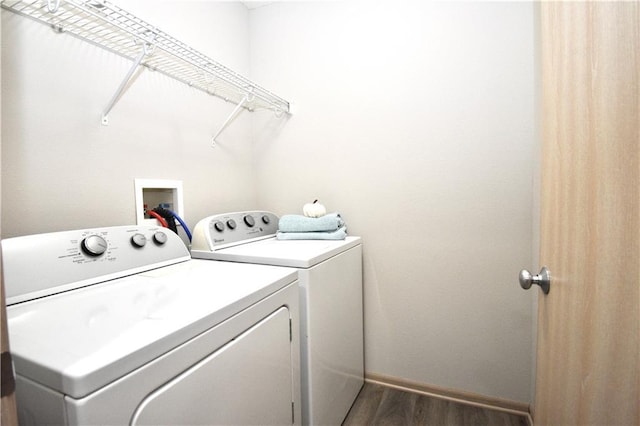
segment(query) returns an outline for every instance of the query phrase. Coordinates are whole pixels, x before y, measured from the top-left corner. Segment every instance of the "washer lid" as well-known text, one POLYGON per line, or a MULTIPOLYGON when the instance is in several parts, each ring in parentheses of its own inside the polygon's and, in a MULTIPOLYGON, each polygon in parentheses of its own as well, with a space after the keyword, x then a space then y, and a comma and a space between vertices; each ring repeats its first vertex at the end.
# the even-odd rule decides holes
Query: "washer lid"
POLYGON ((83 397, 141 366, 293 282, 297 279, 297 274, 289 269, 257 265, 192 260, 45 298, 7 307, 8 324, 12 354, 18 374, 75 398, 83 397))
POLYGON ((191 250, 192 257, 196 258, 222 260, 247 263, 304 268, 309 268, 361 243, 361 237, 348 236, 345 240, 277 240, 275 237, 233 246, 213 251, 203 250, 191 250))

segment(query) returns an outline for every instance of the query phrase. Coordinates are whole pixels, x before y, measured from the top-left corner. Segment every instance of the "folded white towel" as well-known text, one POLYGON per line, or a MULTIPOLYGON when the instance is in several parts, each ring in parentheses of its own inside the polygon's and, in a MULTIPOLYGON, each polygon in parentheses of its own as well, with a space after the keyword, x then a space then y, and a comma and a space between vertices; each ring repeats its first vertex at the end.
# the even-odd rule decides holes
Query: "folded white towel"
POLYGON ((342 227, 334 231, 328 232, 282 232, 278 231, 276 234, 276 238, 279 240, 343 240, 346 238, 347 234, 346 226, 342 226, 342 227))
POLYGON ((345 225, 339 213, 331 213, 317 218, 312 218, 299 215, 285 215, 280 218, 279 223, 279 231, 287 233, 292 232, 298 233, 303 232, 329 232, 338 230, 341 227, 345 225))

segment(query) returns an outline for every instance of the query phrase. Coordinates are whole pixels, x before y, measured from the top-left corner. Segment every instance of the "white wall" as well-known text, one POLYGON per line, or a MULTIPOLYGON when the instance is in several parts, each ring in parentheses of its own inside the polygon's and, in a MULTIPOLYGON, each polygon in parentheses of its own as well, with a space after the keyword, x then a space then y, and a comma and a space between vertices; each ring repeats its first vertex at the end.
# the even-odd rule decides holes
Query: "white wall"
POLYGON ((351 234, 364 237, 366 371, 372 373, 529 403, 532 361, 532 298, 535 292, 522 292, 517 281, 518 271, 532 261, 532 187, 535 141, 533 4, 521 3, 390 1, 352 1, 328 2, 280 2, 250 12, 252 74, 255 80, 269 82, 271 89, 295 102, 296 112, 285 124, 261 123, 268 115, 256 115, 254 143, 259 205, 282 214, 299 212, 302 203, 317 198, 344 215, 351 234))
MULTIPOLYGON (((541 129, 542 125, 541 118, 542 114, 541 110, 542 96, 541 82, 542 76, 541 53, 541 34, 540 15, 541 11, 539 4, 534 7, 534 67, 536 91, 534 95, 534 113, 536 125, 534 129, 535 148, 532 155, 533 171, 533 201, 532 210, 533 214, 532 223, 532 232, 533 244, 532 260, 530 265, 536 272, 544 265, 540 265, 540 252, 541 188, 541 171, 540 167, 542 159, 541 147, 542 143, 541 129)), ((537 342, 537 322, 538 296, 543 294, 535 290, 537 294, 532 296, 532 354, 533 358, 531 372, 531 401, 530 408, 535 407, 536 364, 537 342)))
MULTIPOLYGON (((143 71, 111 111, 109 127, 100 125, 101 113, 131 66, 131 62, 67 35, 56 34, 49 27, 2 10, 2 237, 67 229, 135 223, 134 178, 180 179, 184 182, 185 219, 192 228, 199 219, 214 212, 254 208, 255 196, 252 181, 249 114, 241 114, 220 137, 217 148, 211 149, 211 138, 235 106, 157 73, 143 71)), ((116 2, 146 20, 235 70, 245 74, 249 72, 248 11, 241 3, 219 2, 180 2, 143 0, 116 2)))
MULTIPOLYGON (((2 223, 1 219, 2 205, 2 184, 1 186, 2 178, 2 164, 1 159, 2 155, 2 151, 0 148, 0 237, 2 234, 2 223)), ((1 100, 2 98, 2 94, 0 90, 0 147, 1 149, 2 131, 2 104, 1 100)), ((0 20, 0 47, 2 44, 2 20, 0 20)), ((0 54, 0 81, 2 81, 2 58, 0 54)), ((0 270, 2 269, 0 264, 0 270)), ((0 276, 0 280, 2 279, 0 276)), ((1 258, 1 251, 0 256, 1 258)))
POLYGON ((298 212, 304 202, 318 198, 345 216, 352 234, 364 237, 366 371, 523 402, 531 401, 532 292, 524 293, 517 285, 517 272, 532 260, 532 154, 535 148, 534 125, 533 6, 525 3, 387 1, 281 2, 249 11, 236 2, 129 1, 119 3, 241 73, 246 73, 269 89, 296 102, 297 114, 283 121, 264 111, 242 115, 224 132, 216 149, 209 148, 210 138, 234 107, 160 75, 144 71, 111 112, 109 127, 100 126, 100 113, 130 66, 121 58, 11 13, 2 11, 2 237, 57 230, 131 223, 135 220, 133 178, 180 179, 184 181, 186 218, 189 225, 214 212, 261 208, 280 214, 298 212))

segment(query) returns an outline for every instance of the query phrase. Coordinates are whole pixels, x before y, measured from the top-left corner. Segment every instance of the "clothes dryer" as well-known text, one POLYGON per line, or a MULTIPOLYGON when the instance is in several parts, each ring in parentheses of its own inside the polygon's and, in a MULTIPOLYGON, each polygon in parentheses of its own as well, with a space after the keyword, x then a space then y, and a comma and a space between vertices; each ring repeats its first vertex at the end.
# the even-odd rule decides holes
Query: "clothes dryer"
POLYGON ((364 383, 362 266, 362 243, 360 237, 349 236, 344 240, 278 240, 275 236, 278 229, 278 217, 273 213, 260 211, 219 214, 207 217, 199 222, 194 230, 191 254, 193 258, 288 267, 298 271, 300 294, 301 374, 302 412, 304 425, 338 425, 342 423, 364 383))
POLYGON ((170 425, 259 424, 301 424, 299 377, 298 296, 297 274, 290 269, 268 266, 192 260, 183 242, 177 235, 162 228, 126 226, 52 233, 6 239, 2 241, 4 280, 7 298, 7 319, 11 351, 17 376, 16 391, 20 425, 43 424, 79 425, 90 424, 170 425))

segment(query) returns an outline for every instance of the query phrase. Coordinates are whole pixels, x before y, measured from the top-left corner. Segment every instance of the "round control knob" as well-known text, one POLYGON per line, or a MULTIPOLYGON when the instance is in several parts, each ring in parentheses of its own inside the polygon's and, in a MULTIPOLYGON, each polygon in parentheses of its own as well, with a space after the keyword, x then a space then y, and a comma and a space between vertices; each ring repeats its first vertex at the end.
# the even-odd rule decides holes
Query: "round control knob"
POLYGON ((255 225, 255 221, 253 217, 249 215, 245 215, 243 219, 245 224, 249 227, 253 227, 255 225))
POLYGON ((220 221, 216 221, 214 224, 214 226, 215 230, 219 232, 223 232, 225 228, 225 227, 224 223, 220 221))
POLYGON ((107 249, 108 245, 105 239, 100 236, 96 235, 91 235, 82 240, 81 247, 83 251, 87 254, 91 256, 99 256, 103 254, 107 249))
POLYGON ((167 235, 164 232, 158 231, 154 234, 153 238, 156 243, 160 245, 164 244, 166 243, 168 239, 167 235))
POLYGON ((147 241, 146 236, 140 233, 135 233, 131 238, 131 242, 134 247, 136 247, 141 248, 145 246, 147 241))
POLYGON ((232 219, 229 219, 227 222, 227 227, 228 225, 229 229, 234 230, 237 226, 236 222, 232 219))
POLYGON ((269 216, 265 215, 263 215, 262 218, 262 222, 266 225, 268 225, 270 223, 270 219, 269 216))

